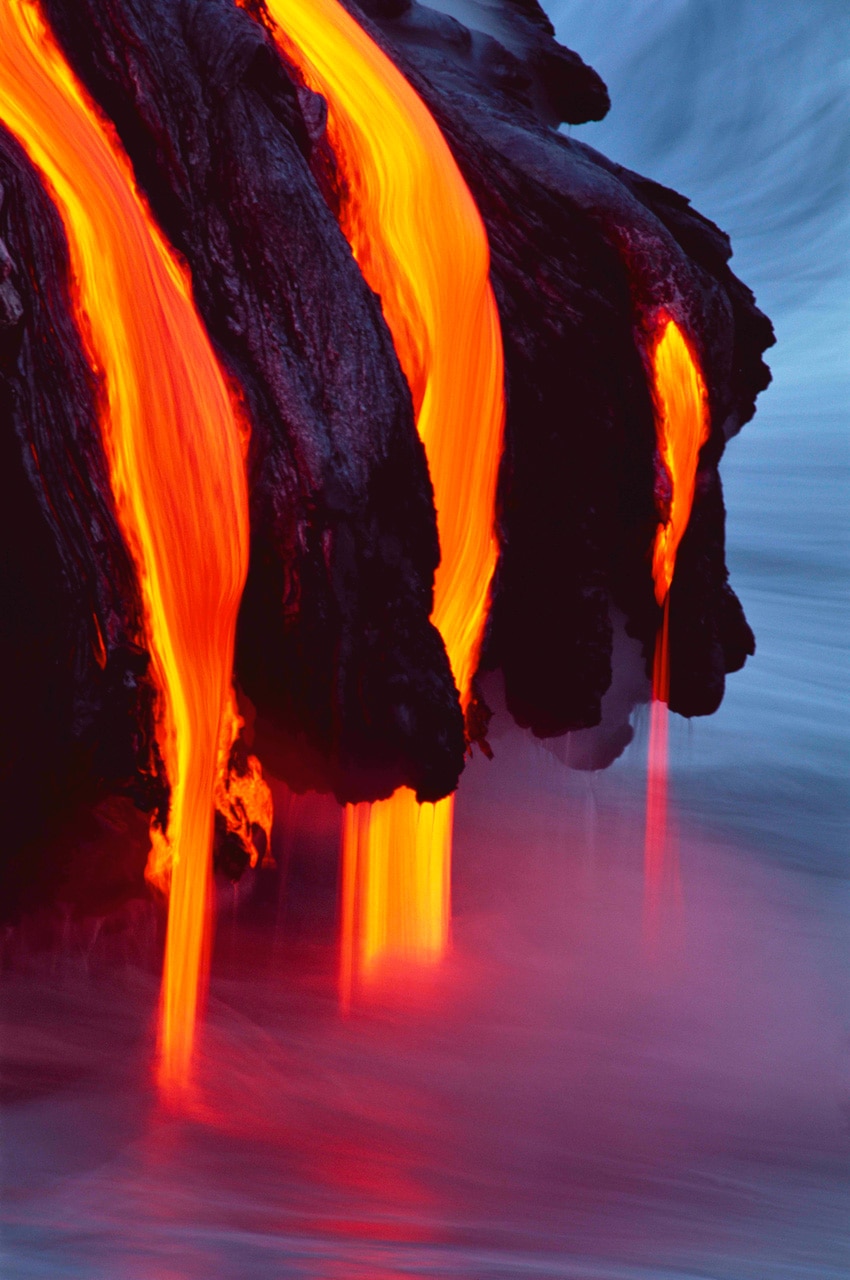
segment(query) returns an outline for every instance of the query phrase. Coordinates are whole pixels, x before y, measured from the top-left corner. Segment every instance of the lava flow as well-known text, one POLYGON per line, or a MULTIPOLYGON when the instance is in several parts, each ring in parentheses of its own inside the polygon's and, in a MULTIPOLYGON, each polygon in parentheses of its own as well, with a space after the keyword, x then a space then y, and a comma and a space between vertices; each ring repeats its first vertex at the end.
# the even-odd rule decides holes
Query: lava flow
MULTIPOLYGON (((483 223, 449 148, 426 106, 394 65, 335 0, 267 0, 283 52, 298 66, 308 85, 328 100, 328 137, 346 185, 341 224, 366 280, 380 297, 400 362, 409 383, 434 489, 442 560, 436 576, 432 620, 443 636, 464 710, 470 699, 497 552, 493 520, 504 420, 503 359, 499 319, 489 279, 489 248, 483 223)), ((387 801, 349 808, 343 822, 342 990, 346 1000, 354 973, 367 974, 380 956, 438 957, 448 940, 453 797, 420 807, 411 791, 403 788, 387 801)))
POLYGON ((171 881, 160 1029, 160 1082, 170 1092, 188 1083, 199 997, 204 973, 215 788, 224 718, 228 716, 235 622, 248 560, 248 513, 244 458, 246 434, 193 303, 190 285, 136 191, 130 166, 111 129, 103 124, 74 77, 33 2, 5 0, 0 9, 0 77, 3 118, 43 174, 63 221, 70 249, 75 316, 105 389, 100 422, 120 524, 136 563, 145 605, 147 634, 159 696, 157 733, 172 790, 167 831, 153 830, 152 874, 171 881))
POLYGON ((645 871, 649 914, 654 917, 659 901, 668 845, 667 816, 669 663, 669 593, 674 575, 677 551, 688 524, 692 508, 699 451, 709 435, 708 395, 696 359, 675 320, 662 316, 660 333, 652 353, 652 362, 658 451, 669 480, 670 498, 666 521, 658 526, 653 547, 652 568, 656 599, 663 608, 663 619, 656 642, 653 671, 648 762, 645 848, 645 871))

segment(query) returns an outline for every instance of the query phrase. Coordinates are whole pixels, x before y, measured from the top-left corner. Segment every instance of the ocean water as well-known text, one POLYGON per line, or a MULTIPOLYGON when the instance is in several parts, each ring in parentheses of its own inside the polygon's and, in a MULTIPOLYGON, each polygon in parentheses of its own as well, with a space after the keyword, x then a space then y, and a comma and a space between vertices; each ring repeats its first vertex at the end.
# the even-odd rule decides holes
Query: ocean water
POLYGON ((792 861, 802 869, 847 875, 848 827, 850 563, 850 444, 850 8, 840 0, 553 0, 550 10, 559 38, 597 69, 609 85, 613 106, 606 120, 570 132, 621 163, 680 191, 732 236, 734 268, 775 323, 778 345, 766 354, 775 380, 759 400, 756 417, 729 446, 721 467, 728 510, 728 557, 731 579, 757 635, 757 656, 728 681, 726 698, 716 717, 672 726, 672 762, 680 804, 707 823, 740 833, 765 855, 792 861))
POLYGON ((646 725, 624 757, 603 775, 571 773, 544 747, 496 722, 495 761, 473 760, 458 796, 452 954, 438 970, 390 974, 344 1018, 338 1013, 333 898, 339 815, 320 799, 278 804, 289 820, 274 833, 281 875, 220 887, 217 944, 194 1103, 183 1115, 162 1109, 151 1080, 157 988, 157 920, 141 911, 102 924, 66 922, 64 947, 44 952, 27 936, 7 937, 0 997, 2 1141, 0 1275, 65 1280, 393 1280, 414 1275, 449 1280, 844 1280, 850 1273, 850 978, 847 840, 847 421, 850 11, 837 0, 563 0, 551 7, 560 36, 606 76, 615 103, 609 120, 573 131, 614 158, 679 189, 733 234, 737 268, 776 323, 775 382, 724 460, 731 576, 757 634, 758 654, 734 677, 716 717, 671 725, 672 813, 676 854, 659 906, 648 912, 642 877, 646 725))

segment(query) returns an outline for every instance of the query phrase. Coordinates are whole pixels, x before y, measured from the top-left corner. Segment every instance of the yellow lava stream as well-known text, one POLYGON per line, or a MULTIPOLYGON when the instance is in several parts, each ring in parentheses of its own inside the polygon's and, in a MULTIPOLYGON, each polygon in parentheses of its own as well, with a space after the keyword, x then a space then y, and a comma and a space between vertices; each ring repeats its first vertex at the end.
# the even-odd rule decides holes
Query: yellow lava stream
POLYGON ((658 525, 653 548, 652 567, 656 599, 663 608, 663 621, 657 638, 654 658, 648 760, 645 848, 645 872, 648 924, 653 928, 665 875, 677 876, 675 865, 670 865, 667 824, 669 660, 669 593, 675 570, 676 556, 691 515, 699 453, 710 433, 707 393, 696 358, 677 324, 670 317, 662 317, 659 334, 652 354, 657 446, 671 482, 671 499, 667 521, 658 525))
POLYGON ((134 556, 142 588, 154 673, 160 691, 157 732, 172 790, 167 833, 153 832, 152 871, 161 878, 170 871, 171 887, 160 1021, 160 1084, 175 1097, 188 1085, 198 1005, 204 976, 214 800, 224 717, 232 714, 229 701, 235 624, 248 559, 248 514, 244 459, 246 434, 193 303, 190 284, 137 193, 130 166, 112 130, 100 118, 73 75, 33 2, 5 0, 0 5, 0 114, 45 178, 64 223, 70 250, 76 319, 105 388, 101 426, 121 528, 134 556))
MULTIPOLYGON (((409 385, 434 487, 442 559, 436 577, 432 620, 443 636, 464 709, 469 703, 498 551, 492 526, 504 420, 503 357, 499 319, 489 279, 489 249, 483 222, 444 138, 426 106, 398 70, 336 0, 266 0, 284 53, 298 66, 308 85, 326 98, 329 108, 328 136, 346 185, 341 224, 366 280, 378 295, 409 385)), ((448 942, 453 797, 419 807, 412 792, 403 788, 387 801, 348 808, 343 822, 342 983, 344 1004, 356 978, 367 976, 381 957, 438 958, 448 942)))

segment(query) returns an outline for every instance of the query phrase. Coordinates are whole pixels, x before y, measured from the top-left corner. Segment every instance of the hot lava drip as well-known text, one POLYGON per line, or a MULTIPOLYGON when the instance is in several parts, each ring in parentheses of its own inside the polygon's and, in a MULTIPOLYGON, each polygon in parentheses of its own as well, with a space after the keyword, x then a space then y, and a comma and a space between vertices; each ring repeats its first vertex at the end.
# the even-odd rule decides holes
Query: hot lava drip
POLYGON ((657 528, 652 555, 652 568, 656 600, 663 608, 663 621, 656 640, 653 668, 648 761, 645 848, 645 873, 648 924, 655 919, 666 874, 675 875, 675 867, 668 865, 669 845, 667 815, 669 689, 670 685, 669 644, 669 593, 674 574, 677 551, 690 519, 700 449, 710 435, 707 392, 695 357, 674 319, 662 316, 660 333, 652 353, 657 448, 669 487, 666 518, 657 528))
MULTIPOLYGON (((393 64, 335 0, 267 0, 282 49, 300 69, 308 85, 328 100, 328 137, 346 186, 340 221, 364 276, 379 297, 413 396, 419 434, 425 447, 435 495, 441 551, 432 618, 443 637, 464 710, 469 704, 497 555, 493 518, 504 421, 503 360, 500 325, 489 278, 489 248, 483 222, 443 136, 425 105, 393 64)), ((412 791, 401 789, 387 801, 349 807, 343 820, 342 989, 346 1001, 355 975, 367 975, 381 956, 439 958, 447 945, 453 798, 419 806, 412 791)))
POLYGON ((191 287, 136 191, 130 166, 111 129, 101 121, 74 77, 35 6, 27 0, 5 0, 0 9, 0 75, 3 118, 47 180, 65 226, 71 258, 76 319, 104 388, 101 426, 119 520, 136 563, 145 604, 147 634, 159 696, 157 734, 172 789, 167 831, 154 830, 150 873, 170 879, 170 899, 160 1020, 160 1082, 170 1093, 187 1085, 205 960, 214 803, 222 740, 232 733, 231 678, 235 623, 248 560, 248 511, 244 459, 246 435, 192 300, 191 287))

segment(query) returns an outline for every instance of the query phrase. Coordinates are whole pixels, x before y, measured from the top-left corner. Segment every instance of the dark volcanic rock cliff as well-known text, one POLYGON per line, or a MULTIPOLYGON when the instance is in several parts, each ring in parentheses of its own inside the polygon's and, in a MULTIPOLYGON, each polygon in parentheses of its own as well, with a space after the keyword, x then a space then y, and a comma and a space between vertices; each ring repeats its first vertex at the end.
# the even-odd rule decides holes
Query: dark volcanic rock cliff
POLYGON ((499 519, 502 547, 484 666, 502 668, 508 707, 518 721, 545 736, 598 724, 611 676, 611 616, 624 614, 628 631, 642 641, 648 670, 660 618, 651 585, 649 551, 659 515, 654 504, 655 440, 647 350, 659 315, 666 311, 688 332, 700 359, 709 394, 712 434, 701 454, 693 518, 681 550, 671 601, 671 708, 685 715, 707 714, 720 704, 726 673, 738 669, 755 645, 739 604, 728 584, 723 539, 724 512, 717 467, 726 439, 753 415, 755 396, 770 380, 761 352, 773 342, 772 327, 728 266, 729 239, 678 194, 610 162, 591 148, 549 128, 556 100, 558 118, 577 124, 605 111, 604 88, 574 54, 562 50, 536 0, 440 0, 444 15, 405 0, 364 0, 365 16, 352 1, 348 5, 412 80, 445 133, 486 222, 505 343, 508 405, 499 519), (559 77, 558 95, 541 78, 542 50, 559 77), (466 31, 459 20, 480 21, 488 36, 486 59, 475 32, 466 31), (513 75, 493 74, 497 39, 513 75))
MULTIPOLYGON (((199 311, 250 417, 251 564, 239 624, 236 678, 256 708, 256 747, 265 764, 297 788, 331 789, 341 800, 378 798, 403 783, 434 799, 456 786, 465 747, 460 707, 441 639, 429 621, 438 548, 431 488, 409 396, 377 298, 365 284, 336 221, 337 192, 322 100, 304 89, 265 29, 260 0, 44 0, 43 7, 71 63, 122 139, 155 216, 190 268, 199 311)), ((506 356, 507 423, 497 516, 501 550, 481 668, 503 672, 507 706, 518 723, 545 737, 590 728, 617 705, 599 740, 577 733, 565 755, 580 768, 607 764, 628 742, 630 708, 644 695, 659 619, 650 574, 658 469, 648 352, 661 315, 671 314, 691 338, 708 388, 712 431, 701 455, 693 511, 671 593, 671 708, 687 715, 711 713, 722 699, 725 677, 753 653, 753 637, 727 579, 719 463, 725 442, 748 419, 769 376, 760 356, 772 340, 771 326, 729 268, 729 239, 677 194, 618 166, 552 127, 601 117, 609 106, 605 85, 577 55, 561 47, 536 0, 440 0, 445 13, 403 0, 346 1, 421 93, 449 142, 486 223, 506 356)), ((12 138, 0 131, 0 420, 3 460, 2 662, 16 676, 4 687, 2 755, 8 897, 42 875, 34 856, 74 809, 89 813, 106 795, 127 794, 145 812, 164 812, 169 796, 156 750, 138 584, 115 518, 97 420, 100 390, 75 327, 62 225, 35 171, 12 138)), ((144 839, 132 855, 129 879, 142 877, 144 839)))
MULTIPOLYGON (((13 913, 35 893, 57 890, 68 849, 59 839, 62 828, 109 793, 124 792, 146 811, 164 811, 168 797, 153 733, 154 689, 147 676, 148 656, 143 647, 142 608, 135 572, 117 525, 98 421, 99 388, 89 366, 73 316, 66 240, 58 213, 22 148, 0 127, 0 541, 0 664, 3 672, 0 714, 0 805, 3 815, 0 891, 3 913, 13 913)), ((141 881, 144 848, 133 872, 141 881)))
POLYGON ((257 745, 267 764, 295 786, 332 789, 343 801, 378 797, 405 783, 430 800, 453 790, 463 763, 462 717, 441 638, 428 620, 438 550, 433 503, 424 452, 415 431, 410 396, 376 297, 367 287, 308 164, 322 126, 319 100, 298 90, 262 27, 228 0, 46 0, 44 8, 73 66, 117 129, 157 218, 191 269, 197 305, 225 363, 242 389, 251 420, 251 561, 238 634, 237 677, 258 710, 257 745))
MULTIPOLYGON (((760 353, 773 340, 770 325, 728 266, 729 239, 674 192, 621 168, 550 126, 601 117, 609 104, 604 84, 574 53, 559 46, 537 0, 441 0, 446 13, 405 0, 351 0, 349 7, 420 91, 448 139, 487 225, 506 353, 508 410, 498 518, 502 550, 483 665, 504 672, 508 707, 518 722, 545 736, 596 725, 611 678, 612 615, 621 613, 649 663, 660 620, 652 589, 649 552, 659 516, 655 503, 657 460, 647 351, 661 314, 672 314, 693 341, 708 389, 713 433, 701 456, 694 511, 671 595, 671 707, 689 716, 718 706, 725 678, 753 651, 753 638, 727 581, 718 463, 725 441, 753 412, 755 394, 769 381, 760 353)), ((240 674, 262 712, 301 732, 300 755, 324 757, 308 781, 329 772, 338 793, 354 794, 360 767, 385 752, 386 778, 403 780, 392 764, 428 726, 440 737, 447 709, 432 674, 426 697, 416 673, 433 669, 430 638, 400 605, 427 555, 405 522, 424 497, 398 478, 413 463, 409 409, 374 297, 356 285, 357 271, 309 174, 327 175, 319 111, 263 34, 261 0, 250 5, 256 23, 226 0, 85 0, 91 32, 67 0, 47 0, 47 9, 78 70, 115 122, 165 228, 192 265, 200 308, 245 391, 256 425, 253 562, 241 627, 240 674), (403 591, 385 624, 386 565, 350 495, 363 490, 334 455, 340 405, 349 412, 346 445, 380 495, 382 528, 399 530, 391 545, 404 547, 403 591), (331 308, 314 305, 340 271, 348 272, 331 308), (360 730, 355 685, 372 713, 372 739, 360 730), (333 565, 325 564, 317 547, 330 528, 333 565), (395 450, 391 461, 372 478, 375 457, 395 450), (384 695, 388 684, 405 690, 397 706, 384 695), (358 628, 369 617, 371 639, 366 652, 358 628)), ((430 778, 434 795, 450 773, 444 768, 430 778)))

